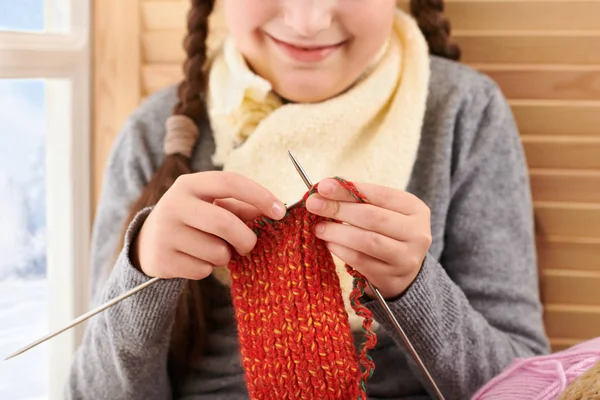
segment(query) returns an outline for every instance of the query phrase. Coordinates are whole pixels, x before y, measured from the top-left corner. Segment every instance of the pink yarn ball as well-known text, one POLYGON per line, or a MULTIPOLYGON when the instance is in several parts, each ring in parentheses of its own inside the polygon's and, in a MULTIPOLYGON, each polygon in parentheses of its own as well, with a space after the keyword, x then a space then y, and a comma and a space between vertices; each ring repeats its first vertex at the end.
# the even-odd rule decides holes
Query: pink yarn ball
POLYGON ((516 360, 499 375, 490 381, 473 396, 471 400, 555 400, 573 380, 588 370, 600 361, 600 336, 598 338, 582 343, 565 350, 549 355, 516 360))

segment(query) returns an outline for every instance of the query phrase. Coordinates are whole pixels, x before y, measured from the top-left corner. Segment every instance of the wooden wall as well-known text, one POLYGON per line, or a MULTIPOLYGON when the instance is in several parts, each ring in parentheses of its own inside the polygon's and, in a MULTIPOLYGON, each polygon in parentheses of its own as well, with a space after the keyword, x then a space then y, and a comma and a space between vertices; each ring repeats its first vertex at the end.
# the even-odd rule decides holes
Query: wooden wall
MULTIPOLYGON (((453 25, 453 35, 463 49, 463 62, 483 71, 498 82, 510 102, 519 126, 529 165, 535 209, 542 296, 545 306, 545 321, 554 349, 560 349, 586 339, 600 336, 600 190, 600 17, 600 0, 446 0, 448 13, 453 25)), ((146 95, 180 79, 183 54, 181 47, 188 4, 187 0, 95 0, 95 48, 94 186, 97 196, 108 149, 124 119, 146 95)), ((218 12, 211 22, 215 44, 225 31, 218 12)), ((406 8, 408 0, 400 0, 400 6, 406 8)))

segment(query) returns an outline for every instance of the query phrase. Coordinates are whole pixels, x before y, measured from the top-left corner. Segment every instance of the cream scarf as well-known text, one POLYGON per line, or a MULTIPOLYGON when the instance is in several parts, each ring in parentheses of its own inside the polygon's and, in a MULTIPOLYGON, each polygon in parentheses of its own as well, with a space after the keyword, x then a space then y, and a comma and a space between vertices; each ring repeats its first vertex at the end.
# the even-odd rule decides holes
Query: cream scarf
MULTIPOLYGON (((291 203, 299 199, 307 190, 288 158, 287 150, 291 151, 302 164, 313 182, 337 175, 355 182, 367 182, 404 190, 409 180, 417 153, 428 91, 429 75, 429 59, 427 43, 413 18, 401 11, 397 11, 392 37, 381 58, 369 73, 349 90, 336 97, 317 104, 283 104, 271 90, 270 83, 251 72, 230 39, 226 40, 222 51, 215 56, 209 76, 208 108, 216 145, 213 161, 225 171, 240 173, 264 186, 285 202, 291 203)), ((339 259, 335 258, 352 329, 359 329, 362 322, 349 305, 348 296, 352 288, 352 281, 339 259)), ((214 274, 222 283, 231 284, 227 268, 216 268, 214 274)))

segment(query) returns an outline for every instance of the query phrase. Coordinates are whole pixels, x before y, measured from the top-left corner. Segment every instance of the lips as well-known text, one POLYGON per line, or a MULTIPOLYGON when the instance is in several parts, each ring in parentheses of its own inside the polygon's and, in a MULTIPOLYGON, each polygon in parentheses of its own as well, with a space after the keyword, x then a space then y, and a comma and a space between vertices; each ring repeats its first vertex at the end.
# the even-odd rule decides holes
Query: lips
POLYGON ((269 35, 272 40, 283 53, 294 60, 303 63, 316 63, 324 60, 341 47, 346 42, 342 42, 332 45, 323 45, 307 46, 297 45, 282 41, 269 35))

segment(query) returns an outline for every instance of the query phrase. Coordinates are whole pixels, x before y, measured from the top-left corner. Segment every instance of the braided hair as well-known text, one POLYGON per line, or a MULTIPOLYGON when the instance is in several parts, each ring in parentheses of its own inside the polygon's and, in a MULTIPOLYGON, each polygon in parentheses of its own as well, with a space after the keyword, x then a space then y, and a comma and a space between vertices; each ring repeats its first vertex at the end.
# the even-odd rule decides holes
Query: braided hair
POLYGON ((419 26, 427 41, 431 54, 445 58, 459 61, 461 54, 459 46, 450 40, 450 34, 451 28, 449 19, 444 15, 444 4, 443 0, 411 0, 410 5, 410 11, 417 21, 419 26))
MULTIPOLYGON (((215 0, 191 0, 191 7, 188 13, 187 26, 187 34, 184 40, 186 60, 183 66, 184 77, 178 87, 178 100, 166 125, 167 133, 166 142, 172 130, 183 127, 189 131, 191 125, 194 135, 190 143, 194 145, 198 136, 197 123, 207 115, 203 99, 207 84, 206 62, 207 56, 207 40, 209 32, 209 17, 213 9, 215 0)), ((198 359, 206 347, 206 303, 205 299, 210 288, 205 281, 188 281, 179 300, 171 337, 170 360, 174 365, 185 365, 192 359, 198 359)), ((191 173, 190 158, 193 150, 180 147, 179 152, 167 152, 162 163, 142 192, 139 198, 132 206, 122 234, 123 239, 127 227, 139 211, 146 207, 155 205, 180 175, 191 173)))

